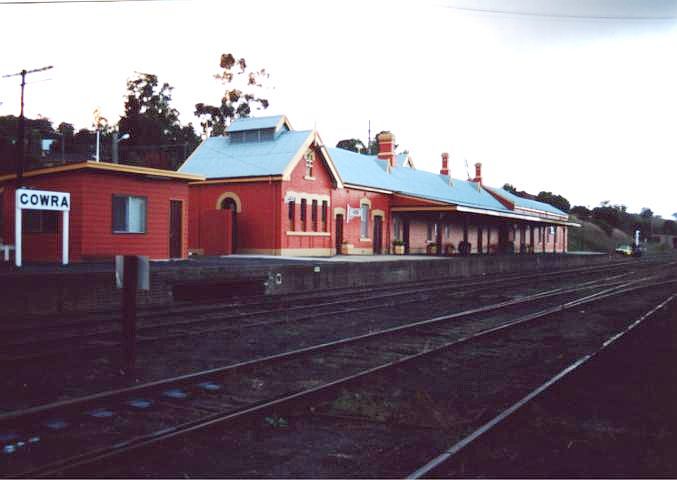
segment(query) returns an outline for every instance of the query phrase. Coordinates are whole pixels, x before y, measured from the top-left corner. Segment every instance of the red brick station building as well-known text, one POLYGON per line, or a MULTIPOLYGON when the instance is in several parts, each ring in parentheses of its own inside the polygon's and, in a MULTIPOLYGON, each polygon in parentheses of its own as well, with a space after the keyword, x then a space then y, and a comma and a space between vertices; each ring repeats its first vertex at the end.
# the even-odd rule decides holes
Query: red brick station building
MULTIPOLYGON (((401 249, 408 254, 470 254, 566 252, 568 222, 567 214, 545 203, 520 198, 504 190, 483 185, 479 163, 473 180, 458 180, 449 175, 447 154, 442 154, 440 173, 417 170, 410 155, 394 153, 394 136, 388 132, 378 135, 379 154, 371 156, 325 146, 316 130, 294 131, 285 116, 238 119, 229 126, 226 136, 206 138, 177 172, 107 163, 85 162, 25 172, 20 188, 70 193, 70 220, 68 224, 68 250, 71 261, 104 260, 118 254, 148 255, 153 259, 184 258, 189 254, 220 255, 235 253, 299 256, 365 255, 395 253, 401 249)), ((27 209, 22 214, 21 253, 27 261, 59 261, 62 257, 63 222, 58 212, 27 209)), ((15 192, 18 186, 15 175, 0 176, 0 260, 15 247, 15 192)))

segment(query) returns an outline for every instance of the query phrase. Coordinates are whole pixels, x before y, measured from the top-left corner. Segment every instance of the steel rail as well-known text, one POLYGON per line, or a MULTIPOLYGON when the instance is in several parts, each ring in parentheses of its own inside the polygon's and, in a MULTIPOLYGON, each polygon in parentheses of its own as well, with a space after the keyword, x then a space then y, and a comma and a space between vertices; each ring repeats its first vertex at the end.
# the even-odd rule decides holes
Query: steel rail
POLYGON ((496 427, 546 391, 595 358, 599 356, 609 347, 653 315, 658 311, 664 308, 677 297, 677 294, 673 294, 623 329, 603 342, 597 350, 578 359, 496 416, 434 458, 407 476, 406 479, 417 479, 426 477, 433 473, 452 458, 471 444, 491 431, 496 427))
MULTIPOLYGON (((516 280, 525 279, 531 280, 535 278, 567 275, 579 273, 595 273, 599 271, 614 270, 629 265, 637 265, 636 261, 624 261, 590 267, 584 267, 531 274, 510 274, 494 280, 482 280, 466 283, 462 286, 451 286, 447 283, 460 277, 450 277, 442 279, 424 280, 413 282, 397 282, 382 286, 360 287, 346 287, 322 292, 321 299, 336 297, 340 298, 352 291, 372 293, 386 290, 389 294, 394 289, 402 289, 406 294, 413 286, 427 292, 430 286, 440 284, 440 288, 445 288, 462 290, 476 286, 495 285, 516 280)), ((139 312, 139 318, 148 318, 184 315, 188 313, 206 314, 220 311, 226 308, 238 308, 270 304, 269 301, 250 303, 219 303, 206 306, 200 305, 192 305, 188 307, 174 306, 169 308, 163 307, 161 311, 139 312)), ((88 326, 101 327, 91 321, 62 322, 57 325, 31 325, 27 327, 13 328, 4 328, 0 325, 0 333, 9 334, 18 333, 26 331, 31 332, 36 328, 55 329, 66 327, 88 326)), ((298 300, 317 298, 318 294, 309 295, 305 293, 286 294, 279 302, 279 305, 298 300)), ((243 315, 260 315, 279 312, 280 308, 274 308, 243 315)), ((116 317, 93 321, 104 323, 104 326, 116 321, 116 317)), ((297 308, 314 308, 320 304, 311 304, 307 306, 300 306, 297 308)), ((223 319, 242 317, 241 315, 234 315, 223 319)), ((118 312, 109 312, 105 315, 114 314, 118 312)), ((263 296, 268 300, 272 296, 263 296)), ((289 311, 289 306, 284 309, 289 311)))
MULTIPOLYGON (((440 316, 414 322, 399 326, 302 348, 219 367, 124 388, 106 391, 74 399, 64 400, 17 411, 0 414, 0 424, 26 417, 45 413, 59 409, 77 407, 100 401, 104 399, 111 399, 178 384, 182 384, 212 376, 280 361, 315 352, 346 345, 387 335, 391 335, 411 329, 459 319, 480 313, 484 313, 567 293, 571 293, 597 287, 591 284, 596 281, 592 281, 580 286, 567 289, 559 288, 542 292, 529 296, 440 316)), ((645 280, 644 278, 625 283, 629 285, 645 280)), ((612 291, 618 287, 614 286, 606 291, 612 291)))
MULTIPOLYGON (((171 333, 158 337, 144 337, 149 331, 195 325, 205 323, 213 324, 233 319, 238 320, 248 317, 270 314, 281 313, 280 310, 276 309, 208 319, 190 320, 179 322, 168 322, 163 324, 143 326, 138 329, 138 343, 149 343, 211 333, 235 330, 293 322, 300 322, 318 318, 317 313, 295 318, 289 318, 264 321, 239 325, 228 325, 223 327, 176 333, 171 333)), ((64 336, 55 338, 24 342, 7 342, 0 346, 7 348, 31 347, 42 344, 51 344, 71 340, 81 340, 105 338, 102 340, 112 342, 108 345, 91 345, 79 346, 74 349, 82 353, 90 351, 99 351, 103 348, 115 348, 120 346, 120 341, 110 338, 110 333, 119 334, 118 329, 108 331, 97 332, 81 335, 64 336)), ((342 305, 354 305, 356 301, 370 302, 391 298, 401 298, 403 292, 396 292, 378 296, 355 300, 356 299, 342 300, 287 308, 284 312, 295 311, 342 305)), ((0 358, 0 365, 5 364, 38 360, 73 353, 73 347, 56 350, 0 358)), ((429 294, 433 291, 442 290, 463 291, 474 286, 482 286, 484 291, 493 289, 510 280, 503 280, 493 285, 487 285, 480 282, 462 287, 446 286, 441 286, 433 288, 418 288, 404 292, 406 294, 419 293, 429 294)), ((381 304, 370 306, 360 307, 324 313, 320 316, 332 316, 374 309, 382 308, 381 304)), ((420 299, 411 299, 397 302, 390 306, 404 305, 420 301, 420 299)), ((611 278, 619 278, 634 273, 629 272, 599 280, 603 281, 611 278)), ((519 277, 533 281, 533 277, 519 277)))
MULTIPOLYGON (((21 474, 21 476, 49 476, 119 455, 139 448, 148 446, 228 421, 241 420, 255 414, 260 414, 275 408, 282 408, 300 400, 309 400, 321 393, 325 393, 360 380, 368 376, 428 357, 483 337, 491 336, 528 322, 570 309, 586 303, 590 303, 628 292, 654 287, 654 284, 632 285, 639 282, 634 281, 607 290, 606 296, 595 294, 529 315, 500 326, 487 329, 455 340, 443 345, 370 368, 357 373, 313 388, 286 394, 274 399, 265 400, 255 405, 249 405, 235 411, 221 412, 196 420, 184 423, 117 443, 111 447, 104 448, 63 459, 21 474)), ((676 283, 676 279, 662 284, 676 283)))

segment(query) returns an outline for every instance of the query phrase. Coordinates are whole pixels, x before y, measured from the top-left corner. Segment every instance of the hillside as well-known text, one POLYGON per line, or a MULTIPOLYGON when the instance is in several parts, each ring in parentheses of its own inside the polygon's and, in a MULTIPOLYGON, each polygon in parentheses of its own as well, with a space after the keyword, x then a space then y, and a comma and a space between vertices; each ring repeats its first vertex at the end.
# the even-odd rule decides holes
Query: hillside
POLYGON ((607 252, 612 251, 618 246, 622 244, 630 244, 634 241, 631 236, 617 228, 613 228, 610 236, 599 226, 592 222, 584 221, 572 214, 571 220, 582 225, 581 228, 570 227, 568 231, 568 247, 569 251, 588 251, 607 252))

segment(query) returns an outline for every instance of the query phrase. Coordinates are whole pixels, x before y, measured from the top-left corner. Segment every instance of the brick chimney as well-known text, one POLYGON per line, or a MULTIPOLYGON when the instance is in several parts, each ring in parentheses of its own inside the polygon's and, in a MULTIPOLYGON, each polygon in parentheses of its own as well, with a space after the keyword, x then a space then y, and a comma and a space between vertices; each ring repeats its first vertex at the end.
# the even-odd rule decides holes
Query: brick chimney
POLYGON ((395 138, 393 134, 389 132, 383 132, 377 135, 378 147, 378 159, 384 160, 388 161, 389 168, 394 168, 396 165, 396 159, 394 149, 395 138))
POLYGON ((441 154, 442 160, 442 167, 440 171, 441 176, 442 175, 449 175, 448 160, 448 158, 449 154, 445 152, 441 154))
POLYGON ((481 169, 482 164, 480 163, 476 163, 475 166, 475 178, 472 180, 475 182, 479 182, 477 183, 482 184, 482 180, 481 169))

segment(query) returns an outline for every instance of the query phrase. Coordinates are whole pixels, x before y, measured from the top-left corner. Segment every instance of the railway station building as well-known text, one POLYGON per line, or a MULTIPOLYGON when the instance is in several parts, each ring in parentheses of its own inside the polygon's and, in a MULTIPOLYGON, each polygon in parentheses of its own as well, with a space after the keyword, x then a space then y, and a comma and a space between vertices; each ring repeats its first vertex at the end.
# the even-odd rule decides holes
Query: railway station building
POLYGON ((213 255, 233 253, 266 254, 292 256, 328 256, 338 254, 379 254, 403 252, 413 254, 468 254, 566 252, 567 241, 568 215, 548 204, 516 196, 502 189, 483 185, 480 164, 476 164, 475 178, 466 181, 449 176, 448 155, 442 154, 440 173, 417 170, 411 156, 394 152, 395 137, 388 132, 378 135, 379 154, 371 156, 325 146, 317 132, 312 130, 295 131, 285 116, 238 119, 232 123, 225 136, 207 138, 179 169, 180 173, 203 176, 204 180, 190 183, 189 249, 194 252, 213 255))

